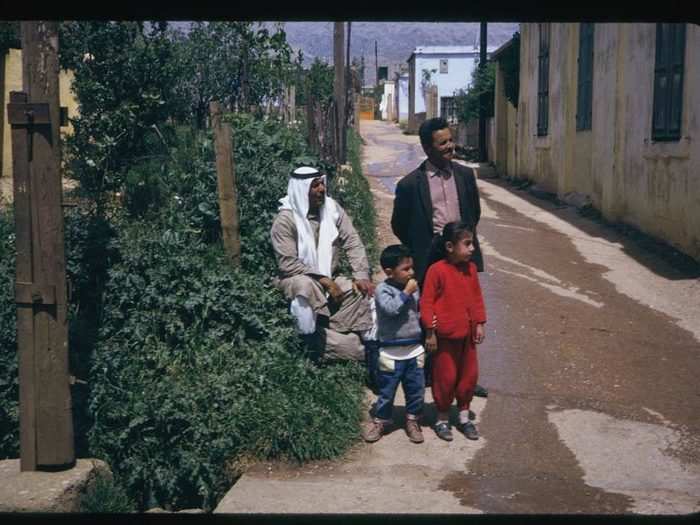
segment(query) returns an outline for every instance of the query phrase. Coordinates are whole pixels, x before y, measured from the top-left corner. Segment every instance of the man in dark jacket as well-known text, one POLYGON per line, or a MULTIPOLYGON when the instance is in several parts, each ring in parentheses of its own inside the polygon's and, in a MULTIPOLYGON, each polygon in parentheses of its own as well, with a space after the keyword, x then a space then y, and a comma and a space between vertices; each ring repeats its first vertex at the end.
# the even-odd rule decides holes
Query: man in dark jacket
MULTIPOLYGON (((391 222, 393 232, 404 245, 408 246, 412 253, 416 278, 422 284, 429 261, 429 254, 433 238, 442 232, 444 225, 451 221, 461 220, 473 225, 475 229, 474 244, 475 249, 472 258, 479 272, 484 271, 483 259, 476 233, 476 228, 481 215, 480 200, 473 169, 452 162, 455 147, 448 123, 443 118, 434 118, 425 121, 420 127, 419 132, 420 141, 427 157, 416 169, 401 179, 397 185, 391 222)), ((477 384, 476 395, 488 395, 485 390, 477 384)))

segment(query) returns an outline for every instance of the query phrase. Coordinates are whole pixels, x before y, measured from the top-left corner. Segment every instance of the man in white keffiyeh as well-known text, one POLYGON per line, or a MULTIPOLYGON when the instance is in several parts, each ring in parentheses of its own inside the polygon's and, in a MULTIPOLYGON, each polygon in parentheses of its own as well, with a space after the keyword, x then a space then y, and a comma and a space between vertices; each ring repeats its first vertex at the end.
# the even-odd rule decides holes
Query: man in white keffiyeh
POLYGON ((279 212, 271 227, 271 239, 278 263, 278 278, 274 282, 291 303, 290 310, 296 321, 296 328, 308 344, 320 352, 325 350, 325 359, 347 359, 364 360, 364 345, 360 336, 373 326, 368 297, 373 294, 374 287, 369 279, 369 264, 365 249, 349 217, 340 205, 326 194, 326 176, 312 167, 300 167, 290 174, 287 195, 280 200, 279 212), (336 274, 341 248, 345 251, 352 270, 352 279, 336 274))

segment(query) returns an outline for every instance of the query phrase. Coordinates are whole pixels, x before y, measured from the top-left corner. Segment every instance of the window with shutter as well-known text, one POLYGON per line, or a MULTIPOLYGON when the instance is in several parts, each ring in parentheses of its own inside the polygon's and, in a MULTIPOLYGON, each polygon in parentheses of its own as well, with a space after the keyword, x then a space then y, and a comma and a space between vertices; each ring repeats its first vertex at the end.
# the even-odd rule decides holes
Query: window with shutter
POLYGON ((590 130, 592 126, 592 93, 593 71, 594 47, 593 43, 594 39, 594 24, 590 23, 580 23, 578 68, 576 128, 578 130, 590 130))
POLYGON ((654 75, 654 86, 652 120, 652 140, 657 141, 670 141, 679 140, 681 135, 683 86, 684 60, 686 33, 684 24, 659 23, 656 27, 656 51, 654 75))
POLYGON ((550 25, 547 23, 539 24, 539 43, 538 66, 538 103, 537 136, 543 136, 547 135, 548 131, 549 77, 549 57, 550 35, 550 25))

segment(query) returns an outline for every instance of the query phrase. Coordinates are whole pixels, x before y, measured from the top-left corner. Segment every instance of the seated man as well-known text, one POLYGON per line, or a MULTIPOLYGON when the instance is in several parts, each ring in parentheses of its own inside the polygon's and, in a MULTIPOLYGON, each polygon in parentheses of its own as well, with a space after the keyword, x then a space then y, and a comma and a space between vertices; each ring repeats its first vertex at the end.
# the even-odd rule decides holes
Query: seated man
POLYGON ((345 359, 364 361, 365 351, 362 336, 373 327, 370 303, 365 296, 372 296, 374 288, 369 279, 369 264, 365 249, 348 215, 336 201, 326 195, 326 177, 313 167, 300 167, 292 173, 289 180, 287 196, 280 200, 281 206, 271 228, 271 239, 278 265, 278 278, 274 283, 291 303, 290 312, 296 320, 296 328, 312 351, 324 360, 345 359), (352 268, 352 278, 336 275, 341 247, 345 252, 352 268))

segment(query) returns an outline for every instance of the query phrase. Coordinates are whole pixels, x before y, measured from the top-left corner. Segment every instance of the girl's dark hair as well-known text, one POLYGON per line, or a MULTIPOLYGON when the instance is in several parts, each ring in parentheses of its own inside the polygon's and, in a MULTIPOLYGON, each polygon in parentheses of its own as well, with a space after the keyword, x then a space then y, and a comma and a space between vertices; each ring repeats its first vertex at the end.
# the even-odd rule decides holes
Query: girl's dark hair
POLYGON ((472 225, 463 221, 454 221, 445 225, 441 234, 434 237, 431 246, 428 263, 428 267, 432 264, 447 257, 447 253, 445 245, 448 241, 454 243, 460 240, 465 234, 474 235, 474 229, 472 225))

